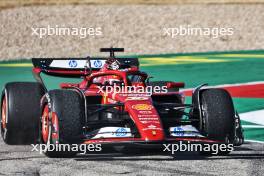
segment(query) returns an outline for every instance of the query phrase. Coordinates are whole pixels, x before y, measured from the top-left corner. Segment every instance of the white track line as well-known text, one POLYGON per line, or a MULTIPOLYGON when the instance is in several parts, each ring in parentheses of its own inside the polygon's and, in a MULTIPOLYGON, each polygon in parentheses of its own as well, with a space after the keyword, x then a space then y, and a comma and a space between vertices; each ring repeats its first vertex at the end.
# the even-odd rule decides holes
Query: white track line
POLYGON ((243 128, 263 128, 264 130, 264 126, 258 125, 242 125, 243 128))
MULTIPOLYGON (((240 116, 241 120, 247 121, 252 123, 261 124, 259 125, 242 125, 243 128, 264 128, 264 126, 261 125, 264 125, 264 110, 256 110, 258 111, 253 111, 245 113, 242 113, 238 116, 240 116)), ((244 140, 247 142, 251 142, 264 144, 264 141, 252 140, 244 140)), ((264 132, 263 135, 264 137, 264 132)))
POLYGON ((245 142, 246 142, 259 143, 264 144, 264 141, 251 140, 245 140, 245 142))
POLYGON ((243 113, 242 113, 239 115, 241 119, 242 120, 247 121, 252 123, 261 124, 259 125, 264 125, 264 110, 256 110, 258 111, 254 111, 243 113))
MULTIPOLYGON (((227 84, 212 86, 204 86, 207 88, 214 88, 229 87, 234 87, 238 86, 253 85, 264 84, 264 81, 257 81, 253 82, 241 83, 227 84)), ((181 91, 187 91, 195 89, 193 88, 189 88, 185 89, 181 89, 181 91)))

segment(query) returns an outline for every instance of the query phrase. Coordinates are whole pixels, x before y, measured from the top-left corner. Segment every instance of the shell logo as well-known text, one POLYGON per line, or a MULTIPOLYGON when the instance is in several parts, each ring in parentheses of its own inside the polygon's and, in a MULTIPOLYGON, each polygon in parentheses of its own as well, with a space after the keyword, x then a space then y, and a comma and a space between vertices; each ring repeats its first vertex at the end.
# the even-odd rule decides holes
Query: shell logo
POLYGON ((153 108, 153 106, 152 105, 144 104, 135 104, 137 105, 133 105, 132 108, 139 111, 143 111, 152 110, 153 108))

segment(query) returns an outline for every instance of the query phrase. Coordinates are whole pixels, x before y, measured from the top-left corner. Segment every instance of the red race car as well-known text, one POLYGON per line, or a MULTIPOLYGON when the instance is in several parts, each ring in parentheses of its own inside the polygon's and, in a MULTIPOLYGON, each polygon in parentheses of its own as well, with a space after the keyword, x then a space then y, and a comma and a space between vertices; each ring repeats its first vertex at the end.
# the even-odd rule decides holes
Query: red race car
MULTIPOLYGON (((179 89, 184 87, 184 83, 168 81, 150 81, 151 76, 139 70, 139 62, 137 58, 117 58, 113 53, 125 51, 123 48, 102 48, 101 52, 110 52, 110 56, 105 58, 90 57, 84 58, 33 58, 33 74, 37 82, 13 82, 5 84, 1 100, 1 135, 6 144, 73 144, 107 144, 113 146, 120 146, 133 145, 150 146, 164 144, 172 144, 181 141, 213 144, 218 143, 241 145, 243 141, 243 135, 239 117, 234 108, 232 100, 228 92, 222 89, 206 88, 206 84, 197 87, 193 92, 191 104, 185 104, 185 98, 179 89), (48 90, 45 85, 40 75, 42 73, 53 76, 68 77, 80 77, 84 79, 79 83, 60 83, 61 89, 48 90)), ((45 154, 50 157, 74 156, 78 152, 46 151, 45 154)))

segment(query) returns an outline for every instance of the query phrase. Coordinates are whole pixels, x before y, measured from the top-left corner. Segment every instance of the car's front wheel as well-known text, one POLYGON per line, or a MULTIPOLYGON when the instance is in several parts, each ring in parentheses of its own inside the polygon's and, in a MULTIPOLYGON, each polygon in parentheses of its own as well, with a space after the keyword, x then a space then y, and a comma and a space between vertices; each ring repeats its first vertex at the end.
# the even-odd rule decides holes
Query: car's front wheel
POLYGON ((79 152, 76 150, 76 146, 82 142, 82 130, 84 118, 84 106, 83 101, 80 95, 76 91, 70 90, 51 90, 45 96, 43 104, 41 122, 41 135, 42 143, 47 145, 46 151, 44 152, 46 156, 54 158, 69 157, 75 156, 79 152), (73 151, 73 146, 75 144, 75 148, 73 151), (58 147, 53 150, 54 146, 58 147))
MULTIPOLYGON (((207 90, 202 90, 201 95, 202 122, 200 122, 202 127, 201 131, 203 135, 212 140, 215 140, 220 142, 218 143, 232 144, 234 139, 235 119, 235 112, 233 102, 231 97, 227 91, 223 89, 205 89, 207 90)), ((228 154, 231 151, 222 151, 224 152, 219 151, 218 155, 228 154)), ((202 154, 208 154, 211 152, 202 152, 202 154)))

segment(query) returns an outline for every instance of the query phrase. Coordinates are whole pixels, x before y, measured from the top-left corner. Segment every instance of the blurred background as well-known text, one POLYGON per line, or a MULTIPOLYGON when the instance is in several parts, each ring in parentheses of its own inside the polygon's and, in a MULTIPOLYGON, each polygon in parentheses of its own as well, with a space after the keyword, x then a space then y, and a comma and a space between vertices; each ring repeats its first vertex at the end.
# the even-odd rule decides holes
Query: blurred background
POLYGON ((0 59, 4 60, 9 59, 39 57, 77 57, 91 55, 99 55, 99 48, 112 46, 125 48, 127 54, 157 54, 166 53, 193 52, 220 51, 263 49, 264 43, 264 37, 263 33, 264 27, 264 9, 263 0, 150 0, 53 0, 0 0, 0 59), (32 28, 47 28, 48 26, 52 27, 85 28, 101 28, 102 35, 90 36, 83 38, 69 35, 59 36, 54 35, 41 38, 33 34, 32 28), (203 36, 199 35, 189 35, 172 37, 165 34, 164 28, 179 28, 179 26, 197 28, 233 28, 233 34, 220 36, 214 39, 212 35, 203 36))

